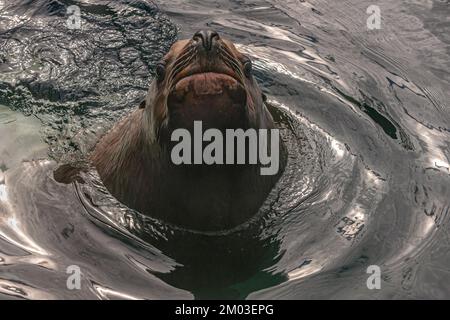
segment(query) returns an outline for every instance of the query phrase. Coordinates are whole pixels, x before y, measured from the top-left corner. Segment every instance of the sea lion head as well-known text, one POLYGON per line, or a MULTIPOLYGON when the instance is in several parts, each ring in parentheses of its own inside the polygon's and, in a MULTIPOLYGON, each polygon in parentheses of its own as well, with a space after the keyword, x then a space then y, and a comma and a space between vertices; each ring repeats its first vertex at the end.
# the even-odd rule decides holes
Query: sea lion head
POLYGON ((264 120, 270 116, 264 106, 264 97, 252 73, 252 63, 249 57, 239 51, 232 42, 221 37, 216 31, 203 30, 195 33, 192 38, 178 41, 174 43, 169 51, 157 65, 156 70, 156 75, 151 85, 145 101, 146 112, 150 127, 150 138, 158 139, 175 129, 180 128, 192 129, 194 120, 202 121, 204 129, 211 128, 223 129, 232 128, 260 128, 265 127, 264 120))
MULTIPOLYGON (((275 175, 261 175, 261 163, 253 163, 230 165, 211 164, 193 165, 179 165, 172 161, 172 152, 168 152, 174 144, 172 133, 178 129, 187 129, 195 138, 194 121, 202 121, 202 129, 256 129, 274 129, 275 125, 271 116, 265 105, 263 95, 252 73, 252 61, 229 41, 221 37, 215 31, 198 31, 191 39, 181 40, 173 44, 170 50, 156 66, 156 73, 141 109, 132 112, 109 131, 96 146, 91 158, 104 184, 114 196, 129 207, 177 225, 198 230, 222 230, 239 225, 255 214, 280 176, 280 169, 275 175)), ((280 168, 284 167, 285 157, 281 143, 280 148, 280 168)), ((253 148, 247 148, 246 157, 253 148)), ((195 153, 196 142, 191 145, 195 153)), ((258 151, 262 150, 258 140, 258 151)), ((235 157, 239 149, 235 146, 235 157)), ((224 148, 222 155, 229 151, 224 148)), ((279 152, 277 148, 269 152, 279 152)))

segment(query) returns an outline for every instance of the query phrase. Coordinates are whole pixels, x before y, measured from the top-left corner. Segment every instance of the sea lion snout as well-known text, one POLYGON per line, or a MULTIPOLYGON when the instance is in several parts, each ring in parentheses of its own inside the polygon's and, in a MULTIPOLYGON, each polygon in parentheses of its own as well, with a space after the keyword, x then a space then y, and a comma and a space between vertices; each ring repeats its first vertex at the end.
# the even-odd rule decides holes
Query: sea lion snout
POLYGON ((202 45, 204 50, 208 51, 212 51, 211 50, 216 41, 220 39, 218 33, 212 30, 200 30, 195 33, 192 40, 196 41, 202 45))
POLYGON ((242 63, 238 58, 228 43, 221 39, 217 32, 210 30, 199 30, 185 45, 178 54, 172 67, 173 73, 173 79, 167 99, 168 117, 168 122, 171 129, 191 127, 194 121, 204 121, 207 127, 216 128, 233 128, 246 124, 247 94, 242 63))

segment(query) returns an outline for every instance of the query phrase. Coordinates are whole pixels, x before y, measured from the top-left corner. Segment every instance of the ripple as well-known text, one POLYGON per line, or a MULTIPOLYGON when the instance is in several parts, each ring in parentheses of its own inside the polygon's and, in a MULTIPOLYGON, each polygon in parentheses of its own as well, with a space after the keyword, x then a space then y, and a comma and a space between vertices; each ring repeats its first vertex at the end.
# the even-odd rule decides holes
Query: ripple
POLYGON ((22 115, 0 108, 1 140, 0 157, 0 269, 9 271, 0 281, 1 296, 29 299, 101 299, 230 298, 234 299, 369 298, 448 298, 450 232, 450 194, 449 95, 448 53, 443 23, 447 9, 437 2, 381 1, 383 29, 367 31, 365 27, 368 2, 290 1, 200 3, 196 1, 167 1, 158 7, 144 1, 78 3, 82 9, 83 29, 69 32, 64 26, 65 6, 55 1, 36 1, 25 7, 20 0, 14 6, 0 1, 0 70, 0 102, 24 114, 37 116, 43 126, 28 125, 22 115), (84 156, 99 134, 131 109, 145 93, 154 65, 176 38, 178 24, 181 38, 205 26, 213 27, 253 58, 255 75, 265 94, 289 154, 287 168, 255 218, 235 229, 220 233, 197 232, 172 226, 129 209, 109 194, 94 170, 80 170, 77 182, 66 184, 55 181, 53 172, 66 162, 84 156), (15 145, 40 146, 36 139, 41 129, 54 160, 33 160, 32 146, 9 155, 15 145), (75 292, 68 290, 66 268, 76 264, 82 271, 82 289, 75 292), (366 270, 371 264, 381 267, 382 290, 368 290, 366 270), (28 141, 22 136, 35 136, 28 141))

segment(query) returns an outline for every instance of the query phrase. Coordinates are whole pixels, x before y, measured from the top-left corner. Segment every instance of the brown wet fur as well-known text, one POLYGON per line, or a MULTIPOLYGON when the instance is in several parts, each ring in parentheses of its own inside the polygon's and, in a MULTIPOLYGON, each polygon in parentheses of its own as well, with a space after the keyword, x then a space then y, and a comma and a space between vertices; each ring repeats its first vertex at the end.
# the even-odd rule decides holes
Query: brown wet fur
POLYGON ((263 102, 262 93, 253 77, 243 75, 243 63, 246 59, 229 41, 219 38, 210 52, 202 49, 197 39, 182 40, 175 43, 163 60, 166 69, 164 79, 153 80, 144 103, 112 128, 98 143, 90 158, 106 187, 118 200, 142 213, 176 225, 198 230, 222 230, 234 227, 246 221, 256 213, 283 171, 285 160, 284 148, 280 144, 280 169, 277 176, 260 176, 259 165, 173 165, 170 158, 170 133, 177 128, 192 130, 193 120, 202 120, 204 129, 209 128, 241 128, 270 129, 275 127, 271 116, 263 102), (234 69, 223 62, 223 54, 233 58, 234 69), (220 47, 226 48, 226 53, 221 53, 220 47), (182 61, 183 56, 190 60, 182 61))

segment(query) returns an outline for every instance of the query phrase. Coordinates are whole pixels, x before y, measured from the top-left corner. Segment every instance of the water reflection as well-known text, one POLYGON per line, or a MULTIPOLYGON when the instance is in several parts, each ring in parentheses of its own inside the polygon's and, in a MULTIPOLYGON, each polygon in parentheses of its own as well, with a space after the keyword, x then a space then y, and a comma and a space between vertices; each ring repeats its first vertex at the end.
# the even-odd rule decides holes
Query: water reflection
POLYGON ((382 1, 384 29, 377 31, 365 31, 367 1, 275 1, 253 0, 238 4, 225 0, 218 3, 172 0, 154 5, 140 1, 111 2, 107 1, 74 2, 81 6, 86 23, 77 33, 64 30, 65 2, 39 1, 0 2, 0 102, 9 106, 0 109, 0 270, 0 297, 37 299, 42 298, 89 299, 302 298, 448 298, 449 224, 450 190, 448 89, 448 55, 442 30, 437 28, 448 15, 448 5, 430 0, 426 6, 407 2, 382 1), (208 26, 236 42, 254 61, 255 75, 269 98, 272 113, 281 127, 289 154, 287 169, 255 219, 240 228, 221 234, 201 233, 181 229, 144 216, 121 205, 105 190, 94 171, 80 167, 69 180, 54 179, 65 165, 78 164, 101 133, 137 104, 145 92, 155 64, 177 36, 181 37, 191 36, 196 30, 208 26), (366 290, 366 268, 374 263, 382 269, 382 290, 366 290), (66 286, 68 265, 79 265, 83 274, 81 291, 69 291, 66 286), (38 116, 42 127, 28 123, 22 114, 38 116), (34 160, 48 157, 58 161, 34 160), (47 143, 42 147, 41 135, 47 143))

